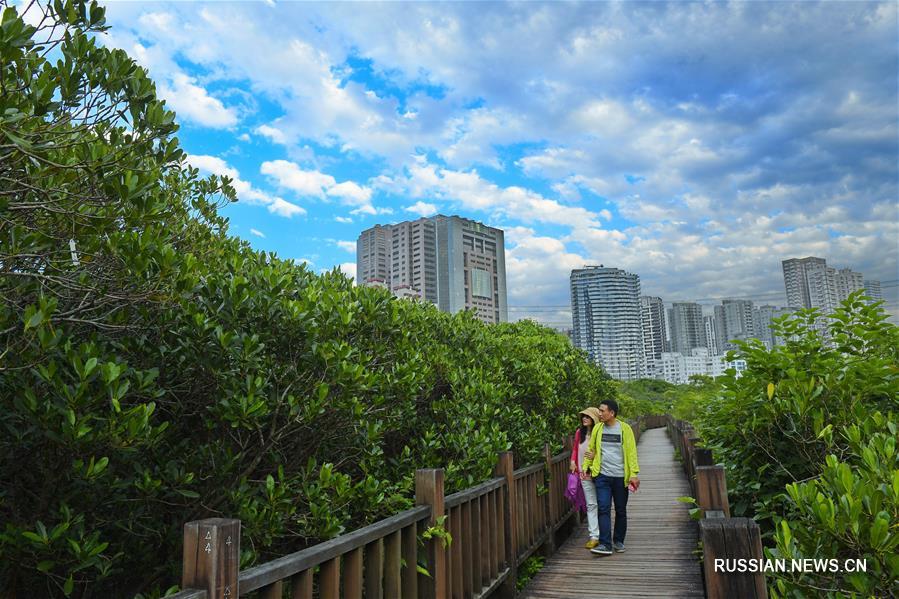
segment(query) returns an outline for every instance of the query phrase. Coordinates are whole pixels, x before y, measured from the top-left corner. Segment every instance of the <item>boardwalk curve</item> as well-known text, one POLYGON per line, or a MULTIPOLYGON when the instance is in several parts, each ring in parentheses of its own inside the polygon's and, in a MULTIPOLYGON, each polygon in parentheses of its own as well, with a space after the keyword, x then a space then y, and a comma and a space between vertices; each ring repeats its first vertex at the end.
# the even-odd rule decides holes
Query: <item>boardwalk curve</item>
POLYGON ((677 497, 690 494, 690 487, 681 467, 674 457, 674 449, 663 427, 644 431, 638 446, 641 486, 638 493, 631 496, 628 505, 628 531, 626 539, 627 552, 605 557, 593 555, 583 547, 588 538, 586 522, 547 560, 545 565, 519 596, 528 599, 572 599, 658 597, 704 597, 702 575, 696 554, 698 533, 695 523, 690 520, 687 505, 676 501, 677 497))

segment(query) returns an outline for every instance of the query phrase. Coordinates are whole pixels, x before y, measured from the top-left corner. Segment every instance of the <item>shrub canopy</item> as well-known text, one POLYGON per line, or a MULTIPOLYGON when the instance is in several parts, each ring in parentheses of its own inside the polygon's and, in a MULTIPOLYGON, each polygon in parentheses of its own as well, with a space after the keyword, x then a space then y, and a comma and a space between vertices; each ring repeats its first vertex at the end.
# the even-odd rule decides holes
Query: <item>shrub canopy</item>
POLYGON ((899 454, 896 450, 899 398, 899 328, 890 323, 879 304, 870 305, 860 293, 855 293, 827 320, 813 309, 775 322, 776 334, 789 341, 769 351, 757 340, 739 344, 739 354, 749 365, 740 378, 725 377, 721 393, 703 399, 693 409, 700 436, 726 468, 733 515, 750 515, 761 521, 772 557, 867 559, 868 573, 845 572, 792 575, 777 574, 771 592, 776 597, 829 596, 895 596, 899 577, 899 530, 899 454))
POLYGON ((383 291, 356 287, 338 271, 316 276, 301 265, 252 250, 245 242, 230 237, 217 207, 236 198, 227 178, 203 178, 185 163, 174 116, 156 96, 153 82, 124 52, 100 47, 92 36, 105 27, 103 9, 94 3, 56 0, 51 6, 29 5, 44 14, 39 26, 4 1, 0 29, 0 457, 0 587, 22 596, 126 597, 158 595, 179 576, 182 523, 209 516, 239 517, 243 523, 242 566, 293 551, 409 506, 415 468, 444 467, 450 492, 488 478, 498 451, 514 448, 520 463, 539 461, 545 441, 560 442, 576 425, 576 412, 616 393, 614 385, 561 335, 530 322, 486 326, 467 314, 447 315, 426 304, 395 300, 383 291))

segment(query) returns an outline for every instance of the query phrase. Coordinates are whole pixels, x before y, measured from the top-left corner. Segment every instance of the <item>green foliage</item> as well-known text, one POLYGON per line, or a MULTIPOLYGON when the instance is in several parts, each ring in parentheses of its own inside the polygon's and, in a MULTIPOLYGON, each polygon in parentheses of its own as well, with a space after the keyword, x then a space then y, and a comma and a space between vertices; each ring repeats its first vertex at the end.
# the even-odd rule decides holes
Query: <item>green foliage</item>
POLYGON ((899 328, 889 323, 880 306, 866 304, 856 292, 835 312, 829 325, 830 343, 826 342, 821 332, 820 316, 813 310, 803 312, 794 318, 786 317, 776 321, 776 333, 790 341, 769 351, 759 341, 740 343, 740 357, 747 359, 747 369, 740 378, 726 377, 720 395, 706 404, 694 421, 706 445, 714 450, 716 459, 726 464, 730 491, 739 499, 732 506, 733 515, 753 514, 764 520, 772 516, 770 499, 782 492, 786 484, 817 477, 828 453, 847 451, 847 444, 837 432, 867 420, 874 411, 888 412, 895 409, 899 395, 899 378, 896 373, 899 356, 899 328))
POLYGON ((518 574, 516 582, 516 587, 518 591, 523 590, 534 576, 545 566, 545 558, 537 555, 532 555, 522 562, 518 569, 518 574))
POLYGON ((695 422, 706 445, 726 467, 733 515, 753 515, 772 538, 772 555, 824 558, 867 558, 869 573, 855 575, 848 573, 791 575, 779 573, 771 593, 780 596, 884 596, 895 594, 899 563, 896 559, 899 488, 899 463, 896 451, 896 409, 899 404, 899 328, 889 323, 879 305, 868 305, 860 293, 855 293, 826 321, 814 309, 776 321, 776 334, 788 340, 787 344, 767 351, 757 340, 740 344, 740 354, 749 364, 742 377, 728 376, 719 395, 698 405, 695 422))
POLYGON ((438 517, 435 525, 430 526, 422 533, 421 537, 423 540, 438 539, 440 540, 441 547, 446 548, 450 546, 452 542, 452 535, 445 527, 446 515, 438 517))
POLYGON ((787 515, 778 521, 774 536, 775 548, 769 552, 771 556, 793 559, 829 557, 841 560, 865 560, 866 572, 822 572, 779 575, 773 596, 785 597, 813 595, 835 597, 866 597, 896 595, 899 578, 899 454, 896 449, 899 425, 894 415, 886 416, 876 412, 860 424, 848 426, 841 434, 848 449, 840 458, 834 454, 828 455, 819 478, 808 482, 787 484, 786 490, 789 498, 787 515))
POLYGON ((626 404, 629 400, 638 414, 659 414, 670 413, 681 420, 693 421, 698 408, 717 394, 721 385, 720 381, 707 376, 693 375, 688 384, 675 384, 660 380, 644 379, 620 383, 620 393, 626 404))
POLYGON ((103 9, 91 2, 59 0, 28 22, 4 1, 0 37, 0 481, 0 587, 22 596, 153 597, 179 577, 182 523, 209 516, 237 516, 243 526, 242 567, 299 549, 410 506, 415 468, 444 467, 448 493, 488 478, 498 453, 514 447, 519 464, 541 461, 544 442, 570 435, 577 411, 615 393, 614 383, 558 334, 531 322, 486 326, 467 313, 448 315, 427 304, 395 300, 383 291, 356 287, 338 271, 315 276, 302 266, 251 250, 246 243, 227 236, 227 222, 217 214, 217 205, 235 198, 227 179, 203 179, 183 162, 174 115, 158 100, 147 74, 122 52, 99 47, 90 35, 104 27, 103 9))

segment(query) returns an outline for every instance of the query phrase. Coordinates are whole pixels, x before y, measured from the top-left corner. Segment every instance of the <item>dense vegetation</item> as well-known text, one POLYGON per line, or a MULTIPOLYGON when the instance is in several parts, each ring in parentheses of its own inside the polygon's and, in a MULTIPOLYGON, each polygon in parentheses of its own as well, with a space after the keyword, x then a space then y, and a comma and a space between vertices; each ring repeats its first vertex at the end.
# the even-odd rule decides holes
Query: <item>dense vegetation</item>
POLYGON ((55 1, 49 8, 33 4, 28 22, 4 0, 0 30, 0 457, 0 590, 20 596, 124 597, 157 595, 179 577, 181 525, 188 520, 217 515, 241 518, 244 527, 242 565, 294 550, 409 506, 415 468, 445 467, 450 492, 489 476, 498 451, 514 448, 521 463, 538 460, 545 440, 558 440, 574 426, 576 411, 616 392, 613 383, 558 334, 529 322, 486 327, 468 314, 447 315, 426 304, 393 300, 385 292, 359 288, 338 272, 315 275, 302 266, 251 250, 245 242, 229 237, 218 207, 236 197, 227 179, 203 178, 187 166, 175 135, 177 125, 144 72, 121 51, 100 47, 91 36, 104 28, 103 8, 80 1, 55 1))
POLYGON ((899 452, 896 447, 899 418, 899 328, 889 322, 879 305, 868 305, 858 293, 850 297, 827 324, 831 343, 826 342, 815 322, 822 318, 815 310, 778 322, 778 335, 789 340, 786 345, 767 351, 758 340, 740 344, 740 353, 749 365, 741 378, 724 377, 721 390, 697 397, 691 409, 703 440, 726 465, 732 512, 757 518, 766 532, 771 557, 867 559, 868 573, 777 574, 770 585, 774 597, 882 597, 899 595, 899 452))
POLYGON ((888 322, 883 310, 856 293, 829 320, 813 310, 776 322, 778 334, 789 342, 769 351, 759 341, 741 342, 737 353, 749 366, 739 379, 732 373, 716 380, 695 376, 688 385, 678 385, 650 379, 623 383, 619 392, 653 413, 668 413, 696 424, 705 446, 713 448, 716 460, 725 463, 732 514, 756 518, 762 527, 769 557, 866 559, 868 573, 768 574, 772 597, 899 597, 899 450, 896 446, 899 433, 899 328, 888 322))

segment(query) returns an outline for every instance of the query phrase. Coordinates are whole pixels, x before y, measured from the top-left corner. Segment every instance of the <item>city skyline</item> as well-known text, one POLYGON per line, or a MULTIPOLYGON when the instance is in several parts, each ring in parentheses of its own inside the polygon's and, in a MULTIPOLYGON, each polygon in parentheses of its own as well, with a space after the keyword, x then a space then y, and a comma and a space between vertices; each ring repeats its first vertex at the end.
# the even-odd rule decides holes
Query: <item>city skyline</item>
POLYGON ((529 316, 548 324, 567 320, 567 273, 586 264, 607 263, 641 275, 644 292, 678 302, 730 297, 780 303, 783 292, 779 261, 788 256, 820 256, 882 282, 888 311, 899 313, 899 290, 890 284, 899 269, 897 14, 896 3, 639 3, 412 4, 132 2, 108 5, 109 32, 100 42, 122 48, 148 69, 182 126, 179 137, 197 169, 232 176, 241 201, 223 210, 236 234, 258 249, 307 263, 315 272, 337 266, 354 275, 355 238, 376 222, 399 222, 442 212, 456 214, 506 231, 510 321, 529 316))

